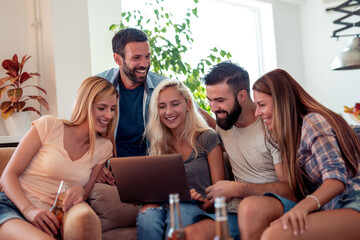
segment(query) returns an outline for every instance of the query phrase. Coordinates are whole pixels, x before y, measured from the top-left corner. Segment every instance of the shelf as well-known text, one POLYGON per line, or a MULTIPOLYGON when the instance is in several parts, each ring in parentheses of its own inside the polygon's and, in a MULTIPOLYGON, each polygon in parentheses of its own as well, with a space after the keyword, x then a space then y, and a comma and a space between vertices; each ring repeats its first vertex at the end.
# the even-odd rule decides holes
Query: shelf
POLYGON ((23 136, 11 135, 12 136, 7 135, 9 136, 0 136, 0 143, 16 143, 20 142, 20 141, 23 136))
POLYGON ((23 136, 12 135, 10 136, 0 136, 0 147, 16 147, 17 145, 20 141, 22 137, 23 136))

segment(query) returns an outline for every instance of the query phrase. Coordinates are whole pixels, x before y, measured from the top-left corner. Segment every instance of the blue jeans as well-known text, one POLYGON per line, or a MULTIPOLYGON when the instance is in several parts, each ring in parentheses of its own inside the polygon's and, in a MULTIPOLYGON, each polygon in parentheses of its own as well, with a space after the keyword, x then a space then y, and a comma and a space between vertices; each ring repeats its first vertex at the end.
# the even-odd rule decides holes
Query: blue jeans
MULTIPOLYGON (((159 207, 155 208, 148 208, 143 212, 139 211, 136 224, 137 228, 137 236, 138 240, 145 240, 143 239, 153 240, 166 239, 166 237, 170 227, 170 212, 168 204, 164 204, 159 207)), ((183 227, 187 226, 191 224, 199 221, 205 218, 209 215, 196 204, 192 203, 180 203, 180 211, 182 223, 183 227)))

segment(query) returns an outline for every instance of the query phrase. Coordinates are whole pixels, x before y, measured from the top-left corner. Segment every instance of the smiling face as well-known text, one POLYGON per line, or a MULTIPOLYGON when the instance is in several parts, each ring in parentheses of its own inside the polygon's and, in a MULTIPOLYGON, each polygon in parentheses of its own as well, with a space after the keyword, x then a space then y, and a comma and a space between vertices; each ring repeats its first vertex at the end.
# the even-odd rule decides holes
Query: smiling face
POLYGON ((215 113, 217 125, 221 128, 225 130, 229 129, 235 124, 239 117, 242 111, 242 109, 240 105, 229 86, 225 81, 220 83, 206 86, 207 97, 211 108, 211 111, 215 113))
MULTIPOLYGON (((148 42, 131 42, 125 45, 124 52, 124 58, 117 54, 114 54, 115 60, 118 65, 119 65, 120 69, 121 76, 121 80, 123 81, 130 80, 134 86, 138 86, 146 81, 146 79, 151 63, 150 56, 151 58, 150 48, 148 42)), ((126 84, 124 83, 124 84, 126 88, 126 84)))
POLYGON ((256 106, 255 116, 260 117, 264 122, 267 126, 269 130, 272 130, 273 103, 273 99, 270 95, 254 90, 253 93, 254 99, 256 106))
POLYGON ((92 105, 92 110, 93 120, 96 133, 97 132, 102 133, 106 132, 107 128, 107 127, 110 122, 114 117, 115 112, 117 105, 117 99, 115 95, 113 95, 108 98, 104 100, 102 100, 98 102, 94 102, 92 105))
POLYGON ((169 128, 172 132, 176 131, 180 131, 184 130, 187 113, 190 109, 190 103, 180 94, 178 90, 173 87, 169 87, 159 92, 158 105, 158 113, 162 124, 169 128))

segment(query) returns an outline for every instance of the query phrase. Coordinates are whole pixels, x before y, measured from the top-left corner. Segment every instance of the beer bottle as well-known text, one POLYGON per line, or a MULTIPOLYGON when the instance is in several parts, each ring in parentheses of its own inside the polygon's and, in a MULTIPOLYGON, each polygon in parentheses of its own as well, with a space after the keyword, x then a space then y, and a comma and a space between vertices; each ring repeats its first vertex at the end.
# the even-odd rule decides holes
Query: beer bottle
POLYGON ((179 200, 179 193, 169 194, 170 215, 170 224, 171 224, 167 237, 168 240, 186 240, 186 236, 182 224, 180 211, 179 200))
MULTIPOLYGON (((50 210, 56 217, 60 225, 60 227, 61 229, 62 224, 63 214, 64 214, 62 209, 63 205, 62 203, 64 198, 64 196, 66 189, 67 185, 65 184, 63 180, 61 180, 57 194, 53 205, 50 209, 50 210)), ((60 236, 60 229, 58 231, 57 237, 60 236)))
POLYGON ((216 224, 216 235, 214 239, 215 240, 233 240, 229 233, 228 225, 228 221, 227 214, 225 197, 217 197, 214 204, 215 208, 216 224))

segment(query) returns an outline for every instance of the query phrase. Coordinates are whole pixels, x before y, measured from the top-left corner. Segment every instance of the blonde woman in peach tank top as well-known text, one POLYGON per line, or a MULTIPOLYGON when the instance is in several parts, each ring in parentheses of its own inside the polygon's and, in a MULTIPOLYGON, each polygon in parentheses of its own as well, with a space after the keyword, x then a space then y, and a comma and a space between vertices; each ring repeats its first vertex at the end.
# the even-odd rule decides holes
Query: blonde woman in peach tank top
POLYGON ((114 130, 116 126, 118 114, 117 109, 118 93, 112 84, 100 77, 90 77, 83 81, 77 93, 73 110, 70 120, 57 119, 52 116, 44 116, 33 122, 32 126, 22 139, 3 173, 0 181, 4 191, 0 193, 0 239, 53 239, 58 234, 59 222, 55 216, 49 209, 54 202, 60 181, 64 180, 68 185, 63 202, 63 211, 68 211, 72 206, 83 202, 88 196, 93 187, 97 177, 103 168, 105 161, 114 154, 114 130))

